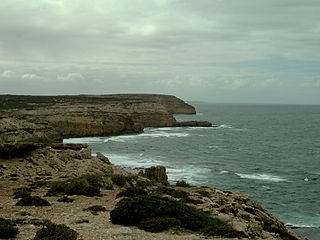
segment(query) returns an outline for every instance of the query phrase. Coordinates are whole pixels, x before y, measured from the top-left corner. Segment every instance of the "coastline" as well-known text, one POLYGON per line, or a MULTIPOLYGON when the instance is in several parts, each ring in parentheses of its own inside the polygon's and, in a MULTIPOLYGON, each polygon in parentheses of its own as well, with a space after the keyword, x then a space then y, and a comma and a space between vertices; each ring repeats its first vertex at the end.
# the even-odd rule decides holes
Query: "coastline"
MULTIPOLYGON (((61 142, 61 137, 77 135, 79 137, 87 136, 91 130, 94 137, 106 132, 106 128, 92 121, 92 116, 98 118, 95 114, 100 107, 83 104, 72 104, 72 114, 76 113, 76 118, 82 120, 75 125, 70 125, 71 118, 66 120, 59 118, 52 118, 53 114, 59 113, 61 117, 67 118, 63 113, 70 107, 60 103, 52 108, 47 106, 43 107, 10 111, 1 120, 2 133, 1 140, 7 144, 2 144, 1 153, 8 151, 7 160, 2 159, 1 172, 2 179, 17 182, 21 180, 32 182, 42 180, 49 181, 61 178, 78 177, 85 174, 119 174, 126 175, 130 174, 112 165, 104 158, 92 157, 88 148, 84 145, 53 144, 48 142, 61 142), (60 136, 55 133, 61 126, 60 136), (65 130, 70 128, 75 132, 71 133, 65 130), (76 167, 81 162, 81 168, 76 167), (79 111, 79 109, 86 110, 87 112, 79 111), (9 148, 13 147, 14 151, 9 148)), ((233 228, 247 237, 258 236, 262 239, 278 239, 279 235, 274 229, 281 229, 282 234, 288 234, 294 239, 302 239, 297 236, 290 234, 282 223, 260 206, 247 204, 249 198, 244 194, 211 188, 207 189, 212 196, 205 198, 199 195, 199 188, 195 188, 194 192, 189 189, 183 189, 191 194, 193 201, 201 202, 203 211, 216 215, 224 221, 232 223, 233 228), (268 231, 266 227, 270 227, 268 231)), ((111 124, 107 130, 108 135, 128 133, 125 129, 126 125, 131 129, 138 127, 143 128, 147 126, 163 127, 174 126, 176 120, 172 121, 172 114, 179 111, 167 110, 162 102, 157 104, 153 101, 145 103, 140 101, 137 106, 135 97, 134 102, 130 102, 130 109, 126 106, 117 109, 118 113, 116 115, 112 112, 113 121, 121 119, 126 121, 119 123, 123 128, 111 124), (146 106, 150 107, 146 115, 146 106)), ((17 208, 9 201, 11 188, 4 186, 7 198, 3 200, 9 210, 11 207, 18 217, 17 208)), ((111 194, 117 194, 124 188, 118 188, 111 194)), ((43 195, 45 188, 40 190, 39 194, 43 195)), ((98 119, 106 119, 100 114, 98 119)), ((112 200, 114 208, 116 200, 112 200)), ((76 226, 71 221, 67 223, 76 226)), ((197 126, 193 122, 191 126, 197 126)), ((192 239, 190 235, 187 239, 192 239)), ((112 102, 111 106, 116 103, 112 102)))

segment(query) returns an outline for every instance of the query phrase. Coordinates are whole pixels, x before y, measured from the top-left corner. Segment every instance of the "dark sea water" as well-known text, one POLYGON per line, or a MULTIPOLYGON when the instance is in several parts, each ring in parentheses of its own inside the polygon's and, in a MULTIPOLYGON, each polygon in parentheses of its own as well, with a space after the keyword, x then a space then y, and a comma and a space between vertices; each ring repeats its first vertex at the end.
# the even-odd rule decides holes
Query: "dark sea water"
POLYGON ((320 227, 320 106, 284 105, 240 105, 197 103, 190 103, 197 108, 198 115, 176 115, 177 120, 207 120, 217 124, 218 128, 146 128, 144 133, 137 135, 74 139, 67 139, 66 142, 88 142, 94 152, 100 151, 107 156, 115 164, 135 169, 157 165, 166 165, 169 179, 172 183, 182 179, 194 185, 206 185, 228 190, 240 191, 249 194, 253 200, 261 204, 284 222, 295 226, 320 227))

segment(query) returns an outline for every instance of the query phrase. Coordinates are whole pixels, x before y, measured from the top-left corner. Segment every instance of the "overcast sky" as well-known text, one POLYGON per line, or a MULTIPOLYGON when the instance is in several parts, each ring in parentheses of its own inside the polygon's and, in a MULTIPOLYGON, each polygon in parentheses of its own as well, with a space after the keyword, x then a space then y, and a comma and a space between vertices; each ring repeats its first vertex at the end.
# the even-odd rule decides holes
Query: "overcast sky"
POLYGON ((89 0, 0 0, 0 93, 23 94, 70 94, 95 93, 99 94, 120 93, 159 93, 172 94, 187 100, 195 100, 215 102, 320 104, 320 0, 314 0, 89 0))

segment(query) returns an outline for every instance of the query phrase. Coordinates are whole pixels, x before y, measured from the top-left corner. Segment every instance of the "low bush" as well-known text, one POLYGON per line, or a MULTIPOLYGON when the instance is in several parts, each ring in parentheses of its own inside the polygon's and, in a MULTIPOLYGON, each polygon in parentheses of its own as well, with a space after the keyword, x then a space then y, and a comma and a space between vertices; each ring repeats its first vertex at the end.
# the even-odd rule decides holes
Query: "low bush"
POLYGON ((198 199, 193 199, 188 196, 186 197, 184 197, 179 200, 185 203, 189 203, 197 205, 197 204, 201 204, 204 202, 198 199))
POLYGON ((230 226, 228 225, 217 225, 213 226, 210 226, 205 228, 201 230, 201 233, 206 236, 214 236, 228 238, 240 238, 247 237, 241 232, 237 231, 230 226))
POLYGON ((31 216, 31 214, 30 213, 26 211, 24 211, 20 212, 20 215, 23 216, 31 216))
POLYGON ((74 200, 66 196, 64 196, 60 198, 56 201, 61 202, 65 202, 70 203, 74 201, 74 200))
POLYGON ((143 196, 141 195, 130 198, 125 198, 117 203, 115 209, 110 212, 110 219, 112 223, 130 226, 131 225, 138 225, 142 221, 148 218, 160 218, 171 217, 175 218, 181 222, 180 226, 192 230, 196 231, 209 226, 214 225, 225 225, 221 220, 214 218, 207 214, 193 207, 187 205, 183 203, 156 195, 149 195, 143 196))
POLYGON ((31 196, 20 199, 16 204, 18 206, 50 206, 51 204, 46 200, 40 197, 36 196, 31 196))
POLYGON ((176 186, 181 187, 190 187, 192 186, 183 180, 180 181, 178 181, 176 182, 176 186))
POLYGON ((113 183, 120 187, 124 187, 128 182, 129 179, 130 181, 130 177, 122 175, 113 175, 111 179, 113 183))
POLYGON ((129 187, 122 191, 118 194, 117 194, 116 198, 125 197, 131 197, 139 195, 147 195, 147 192, 141 187, 137 187, 131 186, 133 187, 129 187))
POLYGON ((31 187, 29 188, 31 189, 35 189, 40 188, 47 185, 48 183, 48 181, 42 180, 37 180, 27 186, 31 187))
POLYGON ((19 234, 19 231, 14 222, 10 220, 5 220, 7 219, 0 218, 0 238, 3 239, 8 239, 16 237, 17 234, 19 234))
POLYGON ((29 188, 17 188, 19 189, 15 189, 13 194, 13 198, 16 199, 28 197, 31 195, 31 189, 29 188))
POLYGON ((89 176, 85 176, 65 181, 52 183, 49 187, 47 194, 47 196, 55 196, 60 194, 67 195, 74 195, 95 196, 99 196, 101 195, 100 190, 100 185, 96 177, 87 175, 89 176))
POLYGON ((143 220, 139 223, 138 228, 149 232, 161 232, 169 229, 170 227, 179 226, 181 225, 181 221, 175 218, 171 217, 163 217, 159 218, 148 218, 143 220))
POLYGON ((61 224, 55 224, 51 222, 46 222, 41 229, 37 231, 35 236, 33 240, 76 240, 78 235, 78 233, 65 225, 61 224))
POLYGON ((190 194, 188 192, 180 190, 176 190, 172 188, 166 187, 160 187, 156 192, 160 193, 161 194, 165 194, 171 196, 175 198, 186 198, 190 196, 190 194))
POLYGON ((207 197, 208 198, 212 195, 210 193, 204 190, 199 191, 197 192, 203 197, 207 197))
POLYGON ((87 211, 92 211, 90 212, 94 214, 102 211, 106 211, 108 210, 104 207, 100 205, 93 205, 95 206, 91 206, 85 209, 82 210, 87 211))

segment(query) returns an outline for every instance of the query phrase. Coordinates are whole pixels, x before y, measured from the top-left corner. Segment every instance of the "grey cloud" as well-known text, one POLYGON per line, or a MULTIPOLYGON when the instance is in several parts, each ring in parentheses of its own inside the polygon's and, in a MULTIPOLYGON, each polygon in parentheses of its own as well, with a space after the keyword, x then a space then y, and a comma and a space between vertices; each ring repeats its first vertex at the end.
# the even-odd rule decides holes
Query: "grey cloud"
MULTIPOLYGON (((253 97, 260 94, 249 94, 250 91, 262 91, 262 89, 282 89, 283 95, 288 90, 302 85, 305 89, 319 88, 318 77, 320 70, 309 66, 317 66, 320 50, 320 23, 319 19, 320 3, 316 0, 299 1, 295 0, 270 0, 266 1, 248 0, 232 0, 228 1, 216 0, 187 1, 177 0, 157 0, 87 1, 83 0, 71 1, 2 0, 0 11, 0 88, 3 93, 9 92, 62 93, 161 92, 183 96, 192 99, 202 98, 215 100, 217 95, 225 99, 218 91, 224 90, 227 95, 236 96, 235 90, 246 92, 253 97), (285 60, 264 65, 272 57, 279 57, 285 60), (295 61, 294 74, 291 66, 286 63, 295 61), (46 87, 36 85, 46 79, 46 87), (249 62, 253 63, 254 67, 245 64, 249 62)), ((264 101, 268 101, 267 94, 264 101)))

